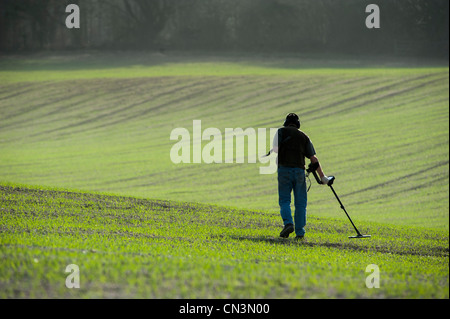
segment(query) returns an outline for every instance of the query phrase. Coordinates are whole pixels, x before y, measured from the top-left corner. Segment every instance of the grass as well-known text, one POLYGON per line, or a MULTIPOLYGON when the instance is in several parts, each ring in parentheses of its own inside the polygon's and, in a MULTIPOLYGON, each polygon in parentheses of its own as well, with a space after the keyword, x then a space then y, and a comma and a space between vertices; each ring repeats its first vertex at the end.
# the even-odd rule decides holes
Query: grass
POLYGON ((232 76, 261 76, 324 75, 335 74, 358 75, 371 74, 375 75, 401 72, 406 73, 416 73, 420 70, 425 73, 431 70, 442 70, 442 62, 430 60, 426 67, 414 60, 400 59, 385 60, 381 59, 373 59, 336 57, 299 56, 286 54, 277 56, 260 54, 252 55, 233 54, 221 55, 207 55, 200 53, 187 55, 183 54, 133 53, 124 52, 104 53, 88 52, 76 54, 70 52, 54 54, 50 53, 30 55, 9 55, 3 56, 0 62, 0 80, 4 83, 9 83, 76 80, 96 79, 103 78, 124 79, 175 76, 179 77, 232 76))
MULTIPOLYGON (((233 64, 230 58, 218 61, 214 66, 222 70, 219 76, 211 76, 211 61, 183 63, 182 58, 147 58, 139 56, 132 60, 144 66, 125 68, 122 59, 114 64, 111 56, 103 65, 96 60, 81 60, 78 70, 68 56, 57 63, 52 58, 29 61, 18 58, 3 67, 12 76, 0 82, 0 180, 7 182, 74 188, 142 197, 201 202, 277 212, 276 174, 260 175, 259 168, 267 164, 173 164, 170 160, 170 151, 175 142, 169 139, 172 128, 183 127, 192 132, 192 120, 202 120, 202 128, 216 127, 223 133, 226 127, 279 128, 286 113, 296 110, 302 121, 302 129, 311 137, 326 174, 337 176, 335 187, 352 216, 363 221, 377 221, 448 229, 448 133, 448 68, 406 68, 342 67, 338 64, 324 64, 324 69, 307 68, 308 61, 283 60, 284 64, 275 59, 263 61, 259 64, 242 58, 233 64), (36 81, 32 74, 36 69, 57 74, 63 79, 57 80, 45 76, 36 81), (130 78, 122 78, 114 67, 124 68, 130 78), (32 81, 24 81, 16 69, 23 70, 32 81), (79 72, 85 79, 72 80, 73 72, 79 72), (111 72, 114 78, 104 78, 102 71, 111 72), (145 73, 155 67, 163 71, 145 73), (134 69, 144 73, 135 75, 134 69)), ((310 193, 310 214, 343 218, 331 192, 314 185, 310 193)), ((271 147, 268 137, 265 152, 271 147)))
POLYGON ((278 215, 260 211, 240 210, 212 205, 155 200, 14 186, 0 186, 1 232, 1 255, 0 282, 1 298, 213 298, 448 298, 448 233, 439 230, 424 232, 419 228, 369 223, 363 227, 374 236, 369 240, 349 240, 346 236, 354 234, 348 222, 311 217, 306 241, 301 242, 277 237, 280 227, 278 215), (76 263, 80 269, 80 289, 65 288, 65 266, 76 263), (369 289, 365 286, 366 266, 376 264, 380 269, 380 288, 369 289))
MULTIPOLYGON (((449 129, 448 65, 420 65, 397 61, 314 60, 306 57, 249 57, 234 55, 217 57, 122 53, 118 54, 49 54, 33 56, 8 56, 0 59, 0 252, 1 256, 0 281, 2 297, 50 298, 105 297, 171 298, 448 298, 449 161, 448 144, 449 129), (307 241, 280 240, 281 221, 278 213, 276 174, 259 175, 261 163, 205 164, 175 164, 170 161, 170 151, 175 142, 169 138, 173 128, 182 127, 192 132, 192 120, 202 120, 202 128, 275 128, 281 126, 284 115, 293 111, 299 113, 303 129, 311 138, 326 174, 337 176, 334 187, 361 232, 372 234, 372 239, 348 240, 354 231, 329 189, 313 183, 308 196, 307 241), (66 289, 64 268, 73 263, 80 266, 81 289, 66 289), (370 263, 380 266, 381 286, 378 290, 365 288, 366 268, 370 263)), ((264 153, 271 147, 268 136, 264 153)))

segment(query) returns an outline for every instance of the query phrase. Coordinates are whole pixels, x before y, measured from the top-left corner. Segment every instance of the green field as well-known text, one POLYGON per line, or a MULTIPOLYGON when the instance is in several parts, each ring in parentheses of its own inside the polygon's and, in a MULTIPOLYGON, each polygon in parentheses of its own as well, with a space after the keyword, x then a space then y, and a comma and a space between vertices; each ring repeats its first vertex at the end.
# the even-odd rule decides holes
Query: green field
MULTIPOLYGON (((0 282, 2 297, 37 297, 262 298, 361 298, 448 298, 449 162, 449 65, 428 64, 423 65, 394 61, 317 60, 292 56, 270 57, 228 56, 224 57, 145 54, 86 54, 8 56, 0 59, 0 115, 1 255, 0 282), (192 132, 192 120, 202 120, 202 128, 278 128, 289 111, 299 113, 303 130, 310 136, 326 174, 336 175, 335 189, 361 231, 373 235, 370 239, 352 241, 346 237, 354 233, 330 190, 313 183, 309 193, 307 239, 301 243, 277 238, 282 226, 278 211, 276 174, 259 175, 260 163, 204 164, 173 164, 169 153, 176 141, 169 140, 171 131, 179 126, 192 132), (79 264, 83 282, 80 290, 66 289, 64 267, 72 263, 79 264), (381 286, 378 290, 365 287, 366 267, 369 263, 380 266, 381 286)), ((271 147, 267 136, 266 153, 271 147)))
POLYGON ((371 223, 365 224, 365 229, 375 236, 369 240, 350 240, 345 237, 353 232, 348 223, 336 220, 311 217, 308 239, 302 242, 277 237, 280 227, 278 214, 189 203, 150 200, 49 190, 28 189, 21 187, 1 187, 2 239, 1 297, 52 298, 86 297, 91 298, 359 298, 448 298, 448 234, 444 231, 424 231, 420 228, 393 226, 371 223), (65 266, 76 263, 80 269, 80 289, 68 289, 65 285, 65 266), (380 270, 380 288, 366 289, 366 266, 376 264, 380 270))

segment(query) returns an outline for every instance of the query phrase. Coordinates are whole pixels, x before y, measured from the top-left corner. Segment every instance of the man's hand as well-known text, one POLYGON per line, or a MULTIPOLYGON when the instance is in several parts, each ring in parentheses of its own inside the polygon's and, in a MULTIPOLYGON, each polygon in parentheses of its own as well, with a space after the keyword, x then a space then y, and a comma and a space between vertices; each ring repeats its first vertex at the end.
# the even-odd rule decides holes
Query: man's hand
POLYGON ((329 180, 328 176, 325 175, 321 177, 322 186, 323 185, 328 185, 328 183, 330 179, 329 180))

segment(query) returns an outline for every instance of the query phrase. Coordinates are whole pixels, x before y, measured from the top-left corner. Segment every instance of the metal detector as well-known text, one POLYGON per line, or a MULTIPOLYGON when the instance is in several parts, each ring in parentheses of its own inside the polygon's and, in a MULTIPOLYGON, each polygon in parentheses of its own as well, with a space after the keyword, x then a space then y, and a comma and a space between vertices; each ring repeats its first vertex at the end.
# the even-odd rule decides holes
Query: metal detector
MULTIPOLYGON (((335 179, 335 177, 333 176, 329 176, 327 185, 331 188, 332 191, 339 203, 341 208, 343 210, 350 221, 355 230, 357 234, 356 236, 350 236, 347 238, 368 238, 372 236, 370 235, 362 235, 354 224, 341 201, 335 191, 332 185, 335 179)), ((323 184, 316 171, 319 166, 319 165, 318 161, 314 163, 310 163, 307 170, 308 174, 312 172, 318 184, 323 184)))

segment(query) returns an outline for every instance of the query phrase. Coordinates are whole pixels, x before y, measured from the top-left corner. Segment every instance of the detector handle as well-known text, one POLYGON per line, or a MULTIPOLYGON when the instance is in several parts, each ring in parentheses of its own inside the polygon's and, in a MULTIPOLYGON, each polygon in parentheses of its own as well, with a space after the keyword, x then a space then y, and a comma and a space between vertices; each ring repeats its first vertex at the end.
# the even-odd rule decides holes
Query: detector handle
POLYGON ((307 172, 309 173, 313 173, 314 176, 318 184, 322 184, 322 182, 318 175, 316 171, 319 166, 319 163, 317 162, 313 162, 315 163, 310 163, 308 166, 307 172))
MULTIPOLYGON (((324 184, 317 174, 317 172, 316 171, 319 166, 319 163, 317 162, 313 163, 310 163, 307 170, 308 173, 313 173, 314 176, 318 184, 324 184)), ((330 186, 332 186, 333 182, 334 182, 335 178, 334 176, 328 176, 328 181, 327 185, 330 186)))

